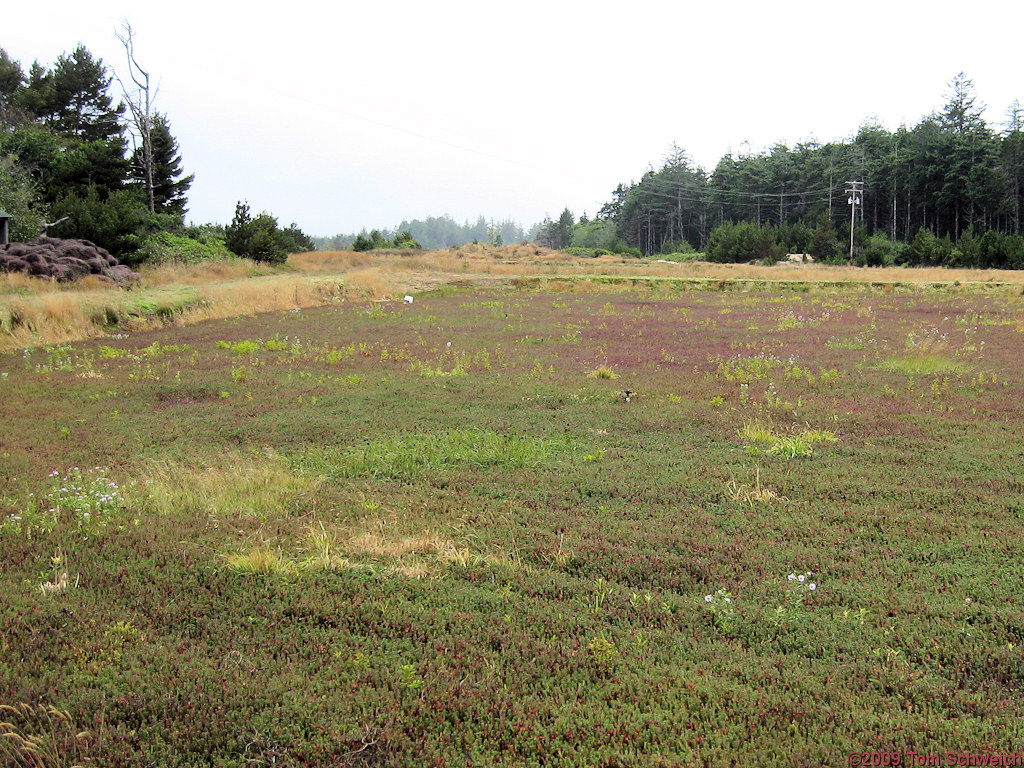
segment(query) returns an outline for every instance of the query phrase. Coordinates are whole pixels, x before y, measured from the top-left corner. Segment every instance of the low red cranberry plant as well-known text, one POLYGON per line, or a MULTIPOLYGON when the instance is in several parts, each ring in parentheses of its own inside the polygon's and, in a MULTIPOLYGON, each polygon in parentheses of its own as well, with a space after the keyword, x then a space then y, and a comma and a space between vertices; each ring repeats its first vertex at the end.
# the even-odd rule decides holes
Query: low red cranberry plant
POLYGON ((405 301, 345 304, 212 322, 0 355, 0 590, 0 762, 13 765, 180 766, 846 766, 850 754, 1007 754, 1024 749, 1024 613, 1021 586, 1024 569, 1024 298, 996 288, 887 286, 701 286, 664 280, 654 285, 564 281, 556 290, 524 280, 518 287, 440 289, 405 301))

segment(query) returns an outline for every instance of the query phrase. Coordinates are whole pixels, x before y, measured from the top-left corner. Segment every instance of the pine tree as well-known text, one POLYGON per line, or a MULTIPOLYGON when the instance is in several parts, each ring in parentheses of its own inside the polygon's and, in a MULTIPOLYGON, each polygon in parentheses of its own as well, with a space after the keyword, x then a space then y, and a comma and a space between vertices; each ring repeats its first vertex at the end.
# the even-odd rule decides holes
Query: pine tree
MULTIPOLYGON (((153 167, 153 212, 171 214, 183 220, 187 207, 187 193, 194 180, 194 174, 182 177, 181 159, 178 142, 171 133, 169 124, 165 115, 158 113, 153 117, 150 133, 153 167)), ((141 184, 145 184, 145 167, 142 148, 138 147, 133 153, 131 167, 132 177, 141 184)))
POLYGON ((265 212, 253 219, 248 203, 239 201, 236 206, 236 210, 233 222, 225 229, 225 246, 238 256, 264 262, 283 263, 287 258, 287 254, 278 242, 278 228, 276 219, 265 212))
POLYGON ((59 57, 52 71, 36 81, 35 87, 44 89, 41 118, 59 133, 76 137, 84 141, 101 141, 120 144, 124 150, 123 127, 120 121, 125 105, 113 106, 108 90, 112 79, 101 59, 94 59, 85 46, 79 45, 72 54, 59 57))

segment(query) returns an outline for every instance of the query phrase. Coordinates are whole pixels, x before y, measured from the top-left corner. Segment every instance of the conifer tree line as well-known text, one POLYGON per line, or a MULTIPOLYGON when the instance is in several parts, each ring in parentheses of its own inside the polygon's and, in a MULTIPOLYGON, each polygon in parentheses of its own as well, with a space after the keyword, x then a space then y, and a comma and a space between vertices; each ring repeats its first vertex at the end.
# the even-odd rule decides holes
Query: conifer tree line
POLYGON ((765 152, 723 156, 711 173, 692 165, 685 151, 674 146, 660 169, 650 168, 638 182, 619 185, 594 219, 575 222, 567 209, 557 221, 545 221, 539 237, 545 244, 632 251, 646 255, 698 251, 715 261, 777 260, 788 253, 806 253, 823 260, 839 262, 849 258, 851 211, 846 182, 862 181, 863 193, 854 224, 855 262, 862 264, 920 264, 977 267, 1024 268, 1024 237, 1022 231, 1022 198, 1024 194, 1024 111, 1016 101, 1008 110, 1005 126, 988 126, 970 80, 960 73, 951 81, 947 104, 912 128, 903 126, 893 132, 872 121, 862 126, 851 140, 824 144, 808 142, 789 147, 780 143, 765 152))
POLYGON ((126 24, 125 44, 130 78, 123 79, 81 44, 48 67, 36 61, 26 70, 0 47, 0 206, 11 216, 10 239, 28 242, 41 235, 89 240, 129 263, 166 258, 193 260, 234 254, 267 261, 282 261, 289 252, 313 249, 313 244, 295 225, 281 230, 271 215, 250 216, 248 202, 239 202, 231 225, 184 226, 193 174, 184 173, 180 149, 167 115, 152 108, 153 95, 148 91, 148 73, 139 66, 132 45, 131 28, 126 24))
POLYGON ((392 230, 364 230, 357 234, 339 234, 332 237, 312 237, 319 250, 370 250, 376 248, 407 248, 444 249, 472 243, 483 243, 494 245, 519 243, 530 237, 517 222, 509 219, 498 221, 488 220, 482 216, 460 224, 447 214, 443 216, 420 219, 404 220, 392 230))

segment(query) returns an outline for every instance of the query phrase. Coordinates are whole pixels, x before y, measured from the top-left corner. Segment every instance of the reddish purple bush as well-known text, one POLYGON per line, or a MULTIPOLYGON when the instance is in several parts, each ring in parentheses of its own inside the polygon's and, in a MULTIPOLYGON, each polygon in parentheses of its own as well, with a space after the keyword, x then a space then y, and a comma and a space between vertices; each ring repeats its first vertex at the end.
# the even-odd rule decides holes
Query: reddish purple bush
POLYGON ((41 237, 30 243, 11 243, 0 249, 0 272, 23 272, 32 275, 64 282, 73 281, 89 274, 118 283, 129 283, 139 279, 139 274, 123 266, 109 252, 87 240, 41 237))

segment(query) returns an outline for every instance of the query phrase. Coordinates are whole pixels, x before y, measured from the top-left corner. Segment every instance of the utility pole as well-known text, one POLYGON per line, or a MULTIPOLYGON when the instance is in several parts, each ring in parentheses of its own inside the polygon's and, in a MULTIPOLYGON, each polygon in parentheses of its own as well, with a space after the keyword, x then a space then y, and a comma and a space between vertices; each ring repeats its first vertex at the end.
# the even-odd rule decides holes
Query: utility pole
POLYGON ((857 206, 862 204, 863 200, 863 181, 846 181, 848 187, 846 191, 848 195, 848 203, 851 207, 850 246, 849 264, 852 265, 854 256, 854 229, 857 206))

